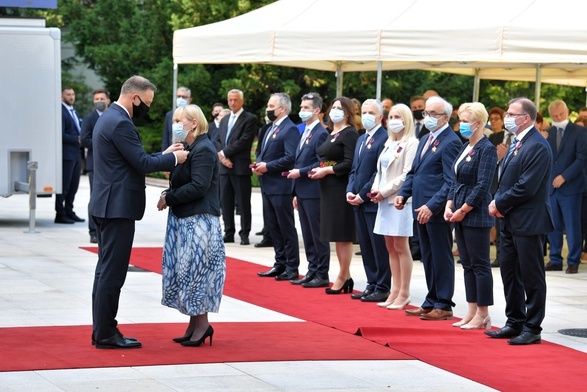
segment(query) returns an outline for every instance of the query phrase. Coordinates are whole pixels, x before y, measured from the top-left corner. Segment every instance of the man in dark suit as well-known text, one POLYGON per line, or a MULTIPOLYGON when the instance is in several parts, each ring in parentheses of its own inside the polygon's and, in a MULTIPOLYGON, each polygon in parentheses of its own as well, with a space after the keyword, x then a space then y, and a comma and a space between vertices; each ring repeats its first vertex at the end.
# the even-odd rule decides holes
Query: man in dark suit
MULTIPOLYGON (((255 150, 255 161, 261 153, 262 142, 265 136, 267 131, 272 127, 273 123, 265 116, 265 124, 259 129, 257 137, 257 142, 255 150)), ((267 226, 264 214, 263 217, 263 227, 260 232, 257 232, 256 235, 262 235, 262 240, 254 245, 256 248, 269 247, 273 247, 273 243, 271 239, 271 236, 267 229, 267 226)))
POLYGON ((391 274, 389 260, 389 254, 387 250, 384 237, 373 232, 378 208, 377 204, 372 202, 369 196, 377 170, 377 162, 380 154, 388 138, 387 130, 381 126, 383 115, 383 107, 381 101, 374 99, 367 99, 362 106, 362 123, 366 131, 357 141, 351 170, 347 187, 347 202, 354 206, 356 227, 364 267, 367 279, 366 289, 361 293, 351 295, 351 299, 359 299, 364 302, 376 302, 385 301, 389 295, 391 283, 391 274))
POLYGON ((262 141, 261 152, 253 169, 256 174, 260 176, 263 204, 263 212, 268 231, 270 232, 275 252, 275 262, 273 268, 264 272, 257 272, 260 277, 274 277, 278 280, 290 280, 298 278, 299 256, 299 247, 297 231, 295 225, 292 201, 293 183, 281 174, 294 168, 296 152, 300 139, 300 134, 296 126, 287 116, 291 111, 291 99, 287 93, 276 93, 271 95, 267 105, 266 113, 273 125, 269 130, 262 141))
POLYGON ((73 209, 74 200, 78 189, 81 172, 80 133, 81 128, 79 115, 73 106, 75 101, 75 91, 70 87, 64 87, 62 93, 62 192, 56 195, 55 204, 56 216, 54 222, 60 224, 72 224, 75 222, 84 222, 85 220, 76 215, 73 209))
MULTIPOLYGON (((93 130, 98 119, 104 112, 110 104, 110 99, 107 92, 101 89, 97 89, 93 94, 94 110, 84 118, 81 128, 81 133, 80 138, 82 147, 87 148, 86 167, 88 175, 90 187, 90 197, 93 189, 93 177, 94 173, 93 164, 93 151, 92 144, 93 130)), ((91 243, 97 243, 97 237, 95 224, 89 213, 89 203, 88 205, 88 225, 91 243)))
POLYGON ((319 166, 320 160, 317 150, 327 139, 328 133, 321 125, 318 117, 322 104, 322 97, 316 93, 309 93, 302 97, 299 114, 304 128, 296 153, 295 168, 290 171, 287 178, 295 180, 293 189, 294 199, 294 205, 298 211, 304 244, 305 253, 308 263, 308 272, 303 278, 290 280, 291 284, 300 284, 306 288, 327 287, 329 283, 329 276, 330 250, 329 243, 320 240, 320 190, 318 182, 309 178, 308 173, 314 168, 319 166))
MULTIPOLYGON (((164 125, 164 131, 162 137, 162 147, 161 151, 165 151, 167 148, 173 144, 172 122, 173 114, 175 110, 171 110, 166 113, 164 125)), ((176 95, 176 107, 184 106, 190 104, 192 100, 191 95, 191 90, 184 86, 177 88, 176 95)))
POLYGON ((581 205, 582 195, 585 184, 584 170, 587 162, 587 131, 582 127, 569 121, 568 116, 569 111, 565 102, 561 100, 554 100, 549 106, 549 113, 553 121, 553 125, 548 132, 548 142, 553 154, 553 163, 550 181, 550 205, 553 216, 554 230, 547 235, 550 245, 550 260, 545 267, 545 271, 562 271, 563 230, 566 234, 568 248, 567 265, 566 274, 578 273, 578 267, 581 261, 582 245, 581 214, 577 213, 577 208, 581 205))
POLYGON ((175 165, 185 162, 188 153, 180 143, 170 146, 165 152, 148 155, 142 148, 140 136, 131 119, 146 114, 153 100, 156 87, 146 79, 140 76, 133 76, 123 84, 119 99, 99 118, 94 129, 93 139, 94 161, 94 188, 91 196, 89 209, 96 226, 99 250, 92 295, 93 329, 92 339, 97 348, 125 348, 140 347, 141 343, 133 339, 124 337, 117 327, 116 317, 118 309, 120 292, 126 277, 135 231, 135 221, 143 218, 145 207, 145 183, 144 174, 156 171, 171 171, 175 165))
POLYGON ((447 123, 452 113, 452 105, 440 97, 433 96, 426 101, 425 123, 430 132, 427 138, 421 138, 413 165, 394 203, 397 209, 402 209, 407 199, 412 196, 413 207, 419 207, 414 210, 414 217, 417 222, 418 233, 428 291, 424 302, 419 309, 405 311, 407 315, 420 317, 425 320, 441 320, 452 319, 452 314, 455 275, 454 258, 452 254, 453 241, 451 224, 445 221, 443 216, 448 194, 454 180, 454 163, 462 145, 459 138, 447 123))
POLYGON ((507 325, 497 331, 485 331, 487 335, 493 338, 513 338, 507 342, 513 345, 522 345, 540 343, 541 323, 545 315, 546 287, 543 254, 544 235, 553 229, 550 208, 548 201, 549 183, 552 161, 552 154, 549 145, 534 126, 537 110, 533 102, 525 98, 518 98, 511 101, 505 118, 505 127, 516 134, 500 168, 499 186, 494 199, 489 205, 490 215, 500 219, 502 226, 501 238, 500 267, 506 302, 507 325))
MULTIPOLYGON (((209 124, 208 132, 207 134, 209 138, 213 144, 217 142, 218 138, 217 139, 218 130, 220 125, 220 121, 218 118, 220 113, 224 108, 222 103, 214 103, 212 107, 212 111, 211 112, 212 116, 212 120, 209 124)), ((217 149, 219 148, 215 145, 217 149)))
POLYGON ((250 166, 251 162, 251 150, 257 128, 256 118, 250 113, 243 110, 244 96, 242 91, 234 89, 228 92, 227 99, 231 113, 222 118, 218 131, 216 143, 219 159, 221 163, 220 170, 221 207, 225 233, 224 238, 224 243, 231 243, 235 241, 235 200, 239 207, 241 228, 239 232, 241 245, 249 245, 249 235, 252 223, 251 204, 251 191, 252 191, 250 166))

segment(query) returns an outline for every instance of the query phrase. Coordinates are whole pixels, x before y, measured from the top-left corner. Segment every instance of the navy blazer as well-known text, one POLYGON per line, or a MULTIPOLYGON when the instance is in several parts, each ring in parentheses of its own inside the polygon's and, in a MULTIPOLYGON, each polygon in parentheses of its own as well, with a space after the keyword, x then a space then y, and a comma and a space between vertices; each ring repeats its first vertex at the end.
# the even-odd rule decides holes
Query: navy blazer
POLYGON ((162 137, 162 150, 160 151, 165 151, 172 143, 172 135, 173 137, 172 128, 172 122, 174 111, 175 110, 172 110, 167 112, 165 116, 164 129, 162 137))
POLYGON ((378 208, 377 204, 373 203, 367 195, 371 190, 377 171, 377 164, 379 156, 383 150, 388 137, 387 130, 380 125, 369 141, 365 144, 368 134, 366 133, 360 136, 357 141, 355 148, 353 162, 346 191, 359 195, 364 202, 361 204, 367 211, 376 212, 378 208))
MULTIPOLYGON (((62 158, 65 160, 72 160, 81 159, 80 146, 80 132, 76 126, 75 121, 71 114, 62 102, 61 106, 62 110, 62 158)), ((78 119, 80 119, 79 114, 75 111, 78 119)))
POLYGON ((100 116, 97 110, 94 110, 84 118, 82 123, 81 128, 80 138, 81 146, 87 149, 86 164, 86 170, 91 171, 93 170, 93 149, 92 142, 93 130, 97 121, 100 116))
MULTIPOLYGON (((421 158, 421 152, 427 142, 427 137, 421 139, 410 171, 398 195, 403 197, 405 202, 411 196, 413 208, 416 209, 425 204, 434 215, 428 221, 432 223, 440 223, 445 222, 443 215, 449 191, 454 181, 454 163, 462 146, 460 139, 448 125, 438 136, 421 158)), ((414 210, 414 218, 417 218, 417 214, 414 210)))
POLYGON ((243 110, 233 125, 228 140, 225 139, 228 131, 228 125, 232 112, 222 118, 218 130, 215 144, 218 151, 222 150, 226 158, 230 159, 233 165, 232 170, 223 165, 220 168, 220 174, 248 175, 252 175, 250 167, 251 161, 251 151, 255 136, 257 132, 257 122, 255 117, 250 113, 243 110))
POLYGON ((263 192, 269 195, 288 194, 292 194, 293 188, 293 182, 286 177, 282 176, 282 172, 288 171, 294 168, 296 152, 299 144, 300 136, 298 129, 292 121, 286 116, 263 146, 264 139, 258 142, 262 143, 261 152, 257 158, 257 162, 265 162, 267 166, 268 171, 261 176, 259 178, 263 192))
POLYGON ((189 152, 186 162, 175 167, 170 176, 170 187, 166 191, 165 200, 171 211, 176 217, 181 218, 202 214, 211 214, 220 217, 220 201, 219 178, 219 160, 216 150, 206 133, 198 136, 194 142, 186 148, 189 152))
POLYGON ((301 198, 320 198, 320 191, 319 182, 308 177, 308 173, 314 168, 318 167, 320 162, 320 157, 317 152, 318 148, 325 142, 329 134, 320 123, 317 123, 308 135, 302 149, 297 148, 294 168, 300 169, 300 178, 294 180, 294 187, 293 194, 301 198))
POLYGON ((499 212, 504 215, 503 222, 504 228, 514 235, 525 236, 545 234, 553 230, 553 226, 549 201, 549 184, 552 161, 552 153, 548 143, 534 126, 520 142, 517 153, 507 160, 501 173, 499 185, 495 198, 495 205, 499 212))
MULTIPOLYGON (((497 154, 495 146, 484 136, 476 144, 466 157, 461 160, 458 165, 455 180, 449 192, 448 200, 453 200, 453 211, 461 207, 465 203, 474 208, 467 213, 462 221, 463 226, 478 227, 492 227, 495 223, 493 217, 489 215, 488 207, 492 199, 491 192, 491 188, 496 170, 497 164, 497 154)), ((457 160, 469 144, 468 142, 461 149, 457 156, 457 160)))
POLYGON ((556 127, 550 128, 548 132, 548 142, 551 148, 553 155, 553 161, 550 179, 550 195, 555 191, 552 182, 557 175, 562 175, 566 182, 561 187, 557 189, 562 195, 569 196, 583 193, 585 185, 585 178, 583 174, 583 170, 587 163, 587 129, 571 122, 569 122, 566 127, 561 142, 560 147, 557 152, 556 143, 557 132, 556 127))
POLYGON ((174 154, 166 154, 156 153, 149 155, 143 149, 139 133, 126 110, 114 102, 97 121, 94 130, 92 142, 94 153, 94 182, 89 207, 89 215, 101 218, 121 218, 139 220, 143 218, 145 207, 145 173, 160 171, 170 171, 174 168, 176 160, 174 154))

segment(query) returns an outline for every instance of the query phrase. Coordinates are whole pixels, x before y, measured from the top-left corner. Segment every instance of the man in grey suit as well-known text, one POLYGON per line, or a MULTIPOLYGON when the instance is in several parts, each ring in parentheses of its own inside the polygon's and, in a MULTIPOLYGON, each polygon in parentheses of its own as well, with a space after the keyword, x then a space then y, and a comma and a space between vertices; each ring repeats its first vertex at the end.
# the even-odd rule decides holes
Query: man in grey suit
POLYGON ((93 329, 92 342, 98 348, 126 348, 141 347, 141 343, 133 338, 127 338, 118 330, 116 318, 118 308, 120 292, 126 277, 135 231, 135 221, 143 218, 145 207, 145 183, 144 174, 156 171, 171 171, 175 165, 183 163, 188 155, 181 144, 172 145, 162 153, 148 154, 143 150, 139 134, 131 119, 146 114, 154 98, 155 86, 142 76, 132 76, 123 84, 119 98, 98 120, 94 129, 93 139, 94 163, 94 188, 91 195, 89 210, 96 227, 99 250, 92 295, 93 329))

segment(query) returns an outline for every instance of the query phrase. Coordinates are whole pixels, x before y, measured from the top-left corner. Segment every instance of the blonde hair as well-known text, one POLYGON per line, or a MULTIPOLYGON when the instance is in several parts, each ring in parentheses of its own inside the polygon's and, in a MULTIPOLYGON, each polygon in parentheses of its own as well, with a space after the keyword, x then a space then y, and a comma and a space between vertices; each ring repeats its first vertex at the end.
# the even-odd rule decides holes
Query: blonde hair
POLYGON ((194 104, 189 104, 176 109, 173 115, 173 120, 175 121, 181 119, 185 115, 186 119, 191 122, 195 119, 197 121, 197 125, 195 129, 191 132, 193 136, 197 138, 199 136, 208 132, 208 123, 200 107, 194 104))
POLYGON ((488 113, 485 107, 482 103, 478 102, 467 102, 469 103, 464 103, 460 105, 458 112, 459 118, 463 112, 467 112, 471 114, 473 120, 482 122, 480 123, 483 128, 487 123, 488 117, 488 113))
MULTIPOLYGON (((393 109, 398 111, 404 123, 404 132, 402 137, 400 141, 406 141, 410 139, 415 137, 415 131, 414 120, 411 109, 405 104, 400 103, 395 105, 390 109, 390 114, 393 109)), ((396 134, 388 130, 388 135, 392 140, 396 140, 396 134)))

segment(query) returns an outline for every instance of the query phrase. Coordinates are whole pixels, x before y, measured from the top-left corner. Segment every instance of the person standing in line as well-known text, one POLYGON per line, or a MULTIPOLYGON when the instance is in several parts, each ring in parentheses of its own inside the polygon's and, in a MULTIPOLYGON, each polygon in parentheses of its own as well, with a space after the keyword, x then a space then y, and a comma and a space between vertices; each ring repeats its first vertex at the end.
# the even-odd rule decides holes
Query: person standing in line
MULTIPOLYGON (((207 135, 210 140, 216 147, 218 151, 217 145, 218 137, 217 138, 220 122, 223 116, 219 116, 224 109, 224 108, 222 103, 214 103, 212 107, 212 112, 211 110, 212 117, 212 121, 213 122, 209 123, 207 135)), ((230 113, 230 111, 227 112, 230 113)))
POLYGON ((76 215, 73 209, 74 200, 78 189, 81 173, 80 133, 81 129, 79 115, 73 106, 75 101, 75 91, 70 87, 65 87, 62 91, 62 192, 55 195, 55 204, 56 216, 54 222, 58 224, 72 224, 76 222, 84 222, 85 220, 76 215))
POLYGON ((145 173, 160 171, 171 171, 176 165, 184 162, 189 154, 180 143, 171 146, 162 153, 148 155, 143 149, 139 133, 131 119, 146 115, 154 99, 155 85, 144 77, 135 75, 123 83, 119 99, 100 117, 95 126, 92 143, 94 154, 94 188, 91 195, 89 211, 96 226, 98 245, 98 261, 96 267, 92 295, 93 332, 92 341, 96 348, 116 348, 123 349, 141 347, 141 343, 135 339, 125 337, 117 327, 116 315, 118 311, 120 292, 126 278, 135 231, 135 221, 142 219, 145 209, 145 173))
POLYGON ((411 168, 418 146, 418 141, 414 134, 414 121, 409 107, 403 104, 397 104, 390 109, 387 125, 389 137, 377 163, 377 173, 371 191, 371 201, 379 204, 374 229, 374 233, 384 236, 386 246, 388 250, 392 281, 391 292, 386 300, 377 304, 390 310, 403 310, 410 304, 410 286, 413 264, 408 240, 413 234, 412 202, 409 198, 406 203, 406 208, 399 210, 394 207, 393 203, 411 168))
POLYGON ((493 280, 490 262, 490 232, 495 222, 489 214, 488 206, 492 198, 491 188, 497 165, 497 150, 484 134, 484 130, 488 115, 484 105, 478 102, 462 104, 459 109, 460 133, 468 142, 462 148, 453 166, 455 179, 449 193, 444 214, 445 220, 454 224, 456 240, 464 273, 465 290, 468 309, 462 320, 452 325, 467 330, 491 328, 491 319, 489 315, 489 306, 493 305, 493 280))
MULTIPOLYGON (((90 187, 90 198, 92 193, 93 185, 94 170, 93 167, 93 153, 92 142, 93 132, 96 122, 108 107, 110 104, 110 99, 108 93, 102 89, 96 89, 93 93, 94 110, 84 118, 81 128, 80 140, 82 147, 87 148, 86 166, 90 187)), ((88 224, 90 239, 90 243, 98 243, 95 224, 89 213, 89 202, 88 205, 88 224)))
POLYGON ((168 218, 162 264, 162 304, 175 309, 189 316, 190 320, 184 335, 172 340, 184 346, 193 347, 200 346, 209 337, 211 347, 214 331, 208 320, 208 312, 219 312, 226 273, 226 261, 220 221, 219 168, 216 149, 207 136, 208 124, 201 109, 196 105, 191 104, 177 108, 174 114, 172 130, 175 139, 184 142, 189 153, 187 161, 173 169, 170 178, 170 187, 162 192, 157 207, 159 211, 170 208, 168 218))
POLYGON ((548 143, 534 126, 537 110, 533 102, 526 98, 511 99, 505 118, 505 127, 516 135, 500 168, 499 186, 494 198, 489 205, 489 215, 502 220, 500 267, 506 302, 506 325, 497 331, 484 331, 490 338, 507 338, 510 345, 527 345, 541 342, 541 324, 545 316, 546 296, 546 286, 543 251, 543 242, 546 234, 554 230, 548 197, 552 162, 552 152, 548 143))

